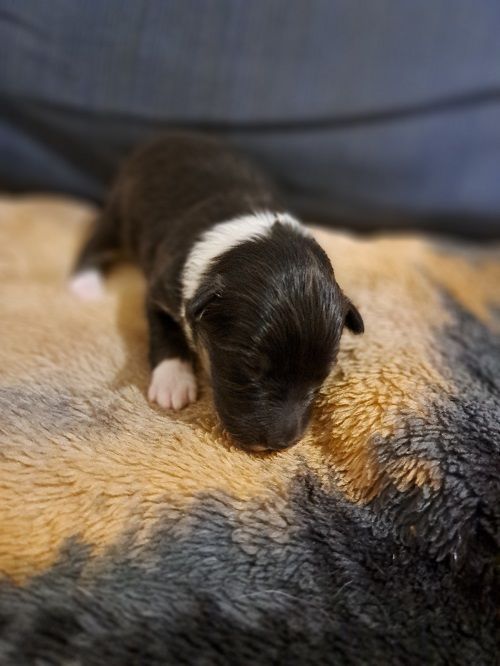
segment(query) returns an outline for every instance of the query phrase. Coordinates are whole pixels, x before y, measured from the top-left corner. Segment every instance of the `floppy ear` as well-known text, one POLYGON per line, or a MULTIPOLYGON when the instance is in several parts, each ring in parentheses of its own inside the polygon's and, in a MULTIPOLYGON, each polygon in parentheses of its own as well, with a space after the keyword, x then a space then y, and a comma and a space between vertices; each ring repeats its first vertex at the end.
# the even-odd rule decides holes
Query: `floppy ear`
POLYGON ((188 320, 192 322, 199 322, 202 318, 210 304, 216 299, 221 297, 223 289, 223 283, 221 275, 217 275, 213 281, 205 281, 197 290, 192 298, 186 303, 186 315, 188 320))
POLYGON ((347 328, 355 334, 362 334, 364 331, 364 323, 361 315, 358 310, 348 298, 347 300, 347 312, 345 320, 345 324, 347 328))

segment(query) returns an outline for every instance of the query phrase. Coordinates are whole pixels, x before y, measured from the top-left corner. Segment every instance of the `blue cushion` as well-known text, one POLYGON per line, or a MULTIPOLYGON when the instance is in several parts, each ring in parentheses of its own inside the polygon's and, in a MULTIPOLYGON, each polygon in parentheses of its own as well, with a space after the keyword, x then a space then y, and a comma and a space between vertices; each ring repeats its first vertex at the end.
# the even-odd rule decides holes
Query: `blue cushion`
POLYGON ((22 3, 6 2, 0 10, 0 184, 11 189, 48 189, 74 193, 100 200, 119 160, 139 141, 170 125, 207 129, 222 134, 257 158, 275 175, 298 208, 313 215, 344 215, 368 220, 389 214, 497 216, 500 211, 500 5, 459 0, 435 0, 431 3, 403 3, 398 0, 380 0, 376 3, 351 0, 304 2, 297 0, 220 0, 216 3, 154 0, 96 2, 92 0, 26 0, 22 3))

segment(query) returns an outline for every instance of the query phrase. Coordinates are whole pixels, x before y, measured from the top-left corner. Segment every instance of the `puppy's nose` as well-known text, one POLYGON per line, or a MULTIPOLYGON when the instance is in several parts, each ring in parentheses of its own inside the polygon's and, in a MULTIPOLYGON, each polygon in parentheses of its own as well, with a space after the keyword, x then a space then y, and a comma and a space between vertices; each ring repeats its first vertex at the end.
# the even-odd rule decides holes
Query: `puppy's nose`
POLYGON ((301 438, 303 430, 298 424, 291 424, 275 432, 267 435, 265 444, 269 450, 281 450, 295 445, 301 438))
POLYGON ((293 446, 300 440, 298 438, 293 440, 280 440, 268 442, 267 446, 267 450, 272 451, 284 450, 293 446))
POLYGON ((258 443, 246 444, 242 446, 247 450, 254 452, 266 452, 283 450, 291 447, 298 443, 300 436, 296 436, 298 437, 283 439, 285 438, 261 439, 258 443))

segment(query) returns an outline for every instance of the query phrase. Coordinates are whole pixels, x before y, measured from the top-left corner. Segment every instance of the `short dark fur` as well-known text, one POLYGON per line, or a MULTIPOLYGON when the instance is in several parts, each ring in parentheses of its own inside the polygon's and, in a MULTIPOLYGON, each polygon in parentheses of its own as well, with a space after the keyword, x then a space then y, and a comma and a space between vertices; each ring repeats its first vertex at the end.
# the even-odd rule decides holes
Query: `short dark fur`
POLYGON ((110 194, 109 201, 78 261, 77 270, 93 267, 107 268, 120 251, 138 262, 148 281, 147 311, 150 334, 150 363, 154 367, 166 358, 192 359, 192 352, 182 330, 183 305, 196 343, 202 344, 208 353, 215 403, 222 422, 231 435, 243 446, 276 449, 294 444, 304 432, 314 396, 328 374, 335 359, 344 323, 355 333, 363 332, 362 318, 337 285, 329 259, 317 243, 290 226, 277 221, 268 237, 244 242, 217 258, 203 277, 192 300, 182 304, 182 272, 189 253, 201 234, 219 223, 266 209, 280 214, 284 209, 272 187, 259 171, 214 139, 199 134, 169 133, 138 151, 124 166, 110 194))

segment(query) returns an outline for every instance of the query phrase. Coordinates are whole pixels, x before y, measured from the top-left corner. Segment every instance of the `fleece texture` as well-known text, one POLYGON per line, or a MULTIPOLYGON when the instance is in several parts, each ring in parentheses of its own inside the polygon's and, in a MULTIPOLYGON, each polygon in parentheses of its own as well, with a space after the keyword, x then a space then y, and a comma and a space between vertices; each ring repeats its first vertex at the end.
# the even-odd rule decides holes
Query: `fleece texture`
POLYGON ((142 278, 132 266, 118 266, 108 278, 105 297, 97 303, 77 303, 65 287, 69 270, 94 211, 77 201, 41 197, 0 199, 0 664, 7 665, 314 664, 494 664, 499 655, 498 598, 498 560, 500 513, 500 249, 413 236, 358 237, 316 230, 317 238, 331 257, 338 281, 363 313, 367 333, 362 338, 344 333, 338 364, 322 389, 308 433, 298 446, 277 454, 249 454, 234 447, 216 421, 208 383, 202 377, 200 401, 179 413, 166 413, 147 402, 148 375, 142 278))

